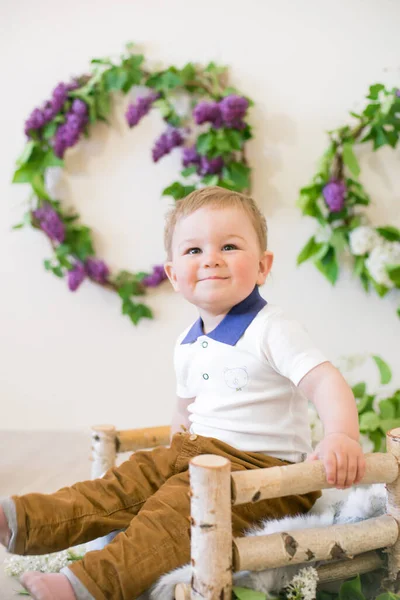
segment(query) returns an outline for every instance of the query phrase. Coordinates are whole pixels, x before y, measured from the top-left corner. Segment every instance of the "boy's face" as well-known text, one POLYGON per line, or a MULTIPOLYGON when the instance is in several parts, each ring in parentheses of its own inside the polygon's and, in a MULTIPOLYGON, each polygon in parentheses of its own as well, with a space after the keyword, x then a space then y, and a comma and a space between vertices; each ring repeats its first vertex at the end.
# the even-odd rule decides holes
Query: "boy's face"
POLYGON ((261 251, 256 233, 252 223, 246 212, 239 208, 229 208, 221 209, 204 207, 177 222, 172 243, 172 260, 166 263, 165 270, 175 290, 181 292, 185 299, 198 307, 200 312, 205 311, 211 314, 219 314, 228 311, 251 293, 256 284, 263 284, 272 266, 273 256, 269 251, 261 251))

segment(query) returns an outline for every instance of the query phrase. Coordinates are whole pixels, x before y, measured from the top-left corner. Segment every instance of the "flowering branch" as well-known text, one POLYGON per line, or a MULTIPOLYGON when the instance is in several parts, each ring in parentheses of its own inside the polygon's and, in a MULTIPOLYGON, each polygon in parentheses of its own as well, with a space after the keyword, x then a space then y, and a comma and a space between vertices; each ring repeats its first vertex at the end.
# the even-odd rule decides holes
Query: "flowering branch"
POLYGON ((345 126, 330 132, 330 145, 321 160, 317 172, 310 185, 300 190, 299 206, 304 214, 315 218, 320 226, 316 234, 310 238, 299 254, 296 264, 312 259, 317 267, 333 285, 339 276, 339 262, 341 256, 345 251, 354 257, 354 272, 360 279, 365 290, 369 291, 372 286, 382 298, 393 288, 400 289, 400 230, 390 225, 374 228, 369 222, 362 208, 370 204, 370 198, 359 181, 360 167, 353 149, 357 143, 372 142, 374 151, 385 145, 395 148, 399 140, 400 128, 400 92, 396 89, 388 90, 381 84, 376 84, 369 87, 368 102, 362 114, 350 113, 359 123, 354 127, 345 126))

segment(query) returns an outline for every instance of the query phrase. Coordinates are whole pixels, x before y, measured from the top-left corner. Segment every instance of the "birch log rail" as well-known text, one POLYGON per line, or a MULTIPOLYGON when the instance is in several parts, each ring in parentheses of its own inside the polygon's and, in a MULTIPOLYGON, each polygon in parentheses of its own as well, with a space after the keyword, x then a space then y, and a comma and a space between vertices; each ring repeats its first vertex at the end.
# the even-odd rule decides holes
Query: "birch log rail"
MULTIPOLYGON (((400 450, 400 427, 387 432, 387 452, 366 454, 366 472, 362 484, 385 483, 388 499, 386 515, 357 523, 291 531, 260 536, 254 536, 232 539, 231 506, 294 494, 302 494, 334 486, 327 483, 323 466, 321 461, 231 473, 229 460, 215 455, 199 455, 190 462, 191 529, 191 585, 177 584, 174 597, 178 600, 230 600, 232 591, 232 570, 262 570, 280 566, 324 560, 331 561, 317 568, 320 582, 344 579, 382 567, 382 560, 374 550, 384 548, 388 555, 388 579, 397 593, 400 585, 400 481, 399 472, 400 450)), ((92 427, 92 477, 100 477, 107 468, 114 465, 117 453, 131 450, 146 449, 169 444, 170 430, 168 426, 122 431, 118 431, 113 425, 92 427)))

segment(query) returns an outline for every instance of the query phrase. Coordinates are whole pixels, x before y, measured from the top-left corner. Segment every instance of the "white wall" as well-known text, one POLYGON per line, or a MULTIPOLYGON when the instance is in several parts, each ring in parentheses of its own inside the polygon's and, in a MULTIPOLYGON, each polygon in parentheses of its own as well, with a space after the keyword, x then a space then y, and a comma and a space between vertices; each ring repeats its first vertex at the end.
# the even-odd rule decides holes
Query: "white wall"
MULTIPOLYGON (((140 42, 147 57, 166 65, 213 60, 230 65, 232 82, 256 101, 251 118, 257 135, 248 148, 254 175, 253 193, 269 220, 270 246, 276 253, 275 269, 262 294, 271 302, 279 303, 305 324, 316 341, 334 362, 342 354, 378 353, 395 369, 397 386, 400 382, 399 321, 394 313, 400 297, 368 297, 346 271, 334 290, 310 263, 296 269, 296 255, 314 229, 314 221, 302 218, 295 204, 299 188, 313 176, 315 162, 327 144, 324 131, 346 122, 348 110, 360 108, 369 84, 380 81, 394 85, 399 83, 399 35, 400 5, 398 0, 246 0, 201 0, 113 0, 55 2, 19 0, 2 4, 0 19, 1 90, 0 201, 0 429, 79 429, 105 421, 124 428, 168 423, 174 400, 172 349, 175 337, 195 316, 195 312, 166 285, 148 296, 157 318, 134 327, 121 315, 118 297, 87 282, 74 295, 67 290, 65 282, 43 271, 42 260, 50 255, 47 241, 40 233, 28 230, 10 232, 23 213, 28 188, 10 185, 14 161, 24 145, 23 124, 30 111, 48 96, 56 83, 86 70, 90 58, 120 53, 126 41, 140 42)), ((100 125, 82 149, 70 153, 60 192, 66 203, 74 204, 87 224, 94 228, 97 251, 113 268, 144 269, 163 260, 162 237, 163 213, 169 201, 160 199, 160 190, 176 176, 179 160, 172 155, 153 167, 150 158, 151 144, 162 128, 159 116, 151 116, 133 131, 124 126, 122 105, 115 116, 113 129, 100 125)), ((399 153, 385 149, 373 155, 367 147, 359 151, 365 183, 375 202, 369 212, 376 224, 400 224, 399 153)))

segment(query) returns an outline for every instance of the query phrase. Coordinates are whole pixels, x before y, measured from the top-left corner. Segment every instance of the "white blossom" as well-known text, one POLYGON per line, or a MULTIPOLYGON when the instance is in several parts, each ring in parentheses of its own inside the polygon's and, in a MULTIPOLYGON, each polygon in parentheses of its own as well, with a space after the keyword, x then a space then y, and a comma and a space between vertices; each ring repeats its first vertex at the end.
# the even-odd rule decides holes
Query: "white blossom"
POLYGON ((374 247, 378 245, 381 238, 377 232, 373 227, 367 226, 360 226, 351 231, 349 239, 350 244, 350 248, 353 255, 358 256, 364 255, 370 252, 374 247))
POLYGON ((329 241, 331 237, 332 233, 332 228, 328 225, 324 226, 319 227, 314 237, 315 241, 318 243, 325 243, 329 241))
POLYGON ((386 270, 386 266, 400 264, 400 242, 392 242, 384 241, 374 248, 366 260, 365 264, 371 276, 377 283, 385 286, 388 288, 394 288, 394 283, 390 278, 386 270))
POLYGON ((45 573, 56 573, 73 562, 82 558, 84 554, 84 547, 78 547, 74 550, 70 549, 58 552, 36 556, 24 556, 14 555, 4 560, 4 570, 6 575, 18 577, 23 573, 27 571, 37 571, 45 573))
POLYGON ((293 578, 286 589, 286 598, 289 600, 315 600, 316 596, 316 591, 318 579, 318 575, 317 570, 313 567, 307 567, 300 570, 293 578))

